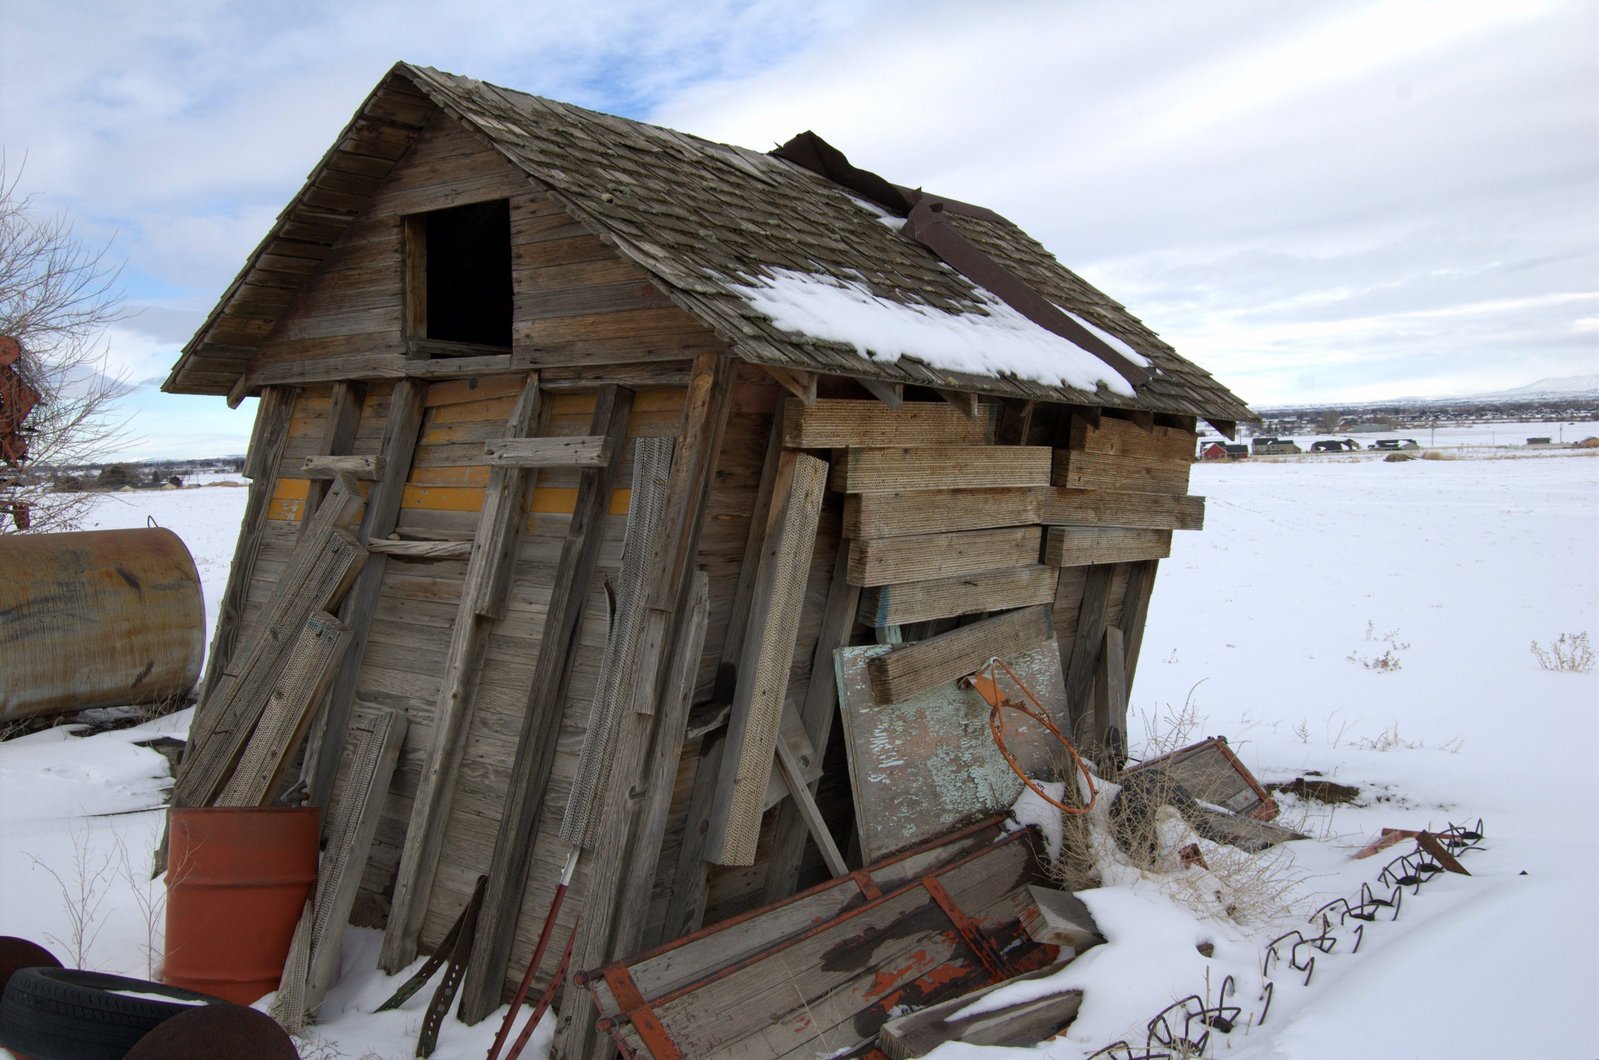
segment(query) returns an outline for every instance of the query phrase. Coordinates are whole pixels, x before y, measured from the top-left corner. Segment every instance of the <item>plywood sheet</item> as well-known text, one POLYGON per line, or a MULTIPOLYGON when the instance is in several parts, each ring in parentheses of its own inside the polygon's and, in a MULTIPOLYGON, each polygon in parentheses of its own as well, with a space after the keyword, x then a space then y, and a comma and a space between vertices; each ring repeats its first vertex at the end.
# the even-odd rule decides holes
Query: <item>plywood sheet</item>
MULTIPOLYGON (((971 820, 1007 809, 1023 790, 1023 782, 1003 759, 989 731, 989 707, 977 692, 950 681, 899 703, 876 704, 867 667, 870 660, 890 650, 889 644, 842 648, 834 656, 863 860, 871 862, 937 836, 971 820)), ((1066 701, 1058 648, 1053 638, 1004 661, 1048 711, 1056 726, 1066 727, 1066 701)), ((1023 768, 1034 777, 1051 778, 1058 773, 1059 744, 1046 729, 1016 711, 1003 711, 1006 744, 1023 768)), ((999 686, 1009 698, 1028 701, 1002 673, 999 686)))

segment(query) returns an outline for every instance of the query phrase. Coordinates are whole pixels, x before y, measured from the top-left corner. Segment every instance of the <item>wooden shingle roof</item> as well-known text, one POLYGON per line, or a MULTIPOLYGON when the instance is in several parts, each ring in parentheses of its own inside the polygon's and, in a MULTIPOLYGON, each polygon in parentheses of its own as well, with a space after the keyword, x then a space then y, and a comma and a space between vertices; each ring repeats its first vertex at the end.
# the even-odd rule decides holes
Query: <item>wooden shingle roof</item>
POLYGON ((881 300, 982 315, 993 299, 827 178, 767 155, 401 62, 385 77, 279 219, 188 346, 163 387, 175 392, 226 393, 345 225, 352 221, 436 107, 463 122, 593 232, 647 272, 662 291, 751 362, 786 370, 852 376, 910 385, 1230 420, 1252 418, 1246 405, 1204 371, 1182 357, 1126 310, 1056 261, 1040 244, 1003 218, 951 217, 962 234, 1051 301, 1133 346, 1153 362, 1154 374, 1130 399, 1103 387, 1088 392, 1022 378, 941 370, 910 358, 872 358, 851 345, 781 330, 736 289, 781 274, 800 274, 833 283, 863 285, 881 300))

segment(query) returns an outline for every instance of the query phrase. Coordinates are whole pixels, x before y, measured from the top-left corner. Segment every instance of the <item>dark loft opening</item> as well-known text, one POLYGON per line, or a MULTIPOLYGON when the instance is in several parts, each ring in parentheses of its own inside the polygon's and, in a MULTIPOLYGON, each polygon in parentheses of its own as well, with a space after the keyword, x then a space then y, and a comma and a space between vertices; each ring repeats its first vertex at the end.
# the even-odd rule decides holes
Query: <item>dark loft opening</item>
POLYGON ((509 347, 511 343, 512 295, 509 204, 506 199, 439 210, 425 214, 426 280, 425 334, 428 338, 509 347))

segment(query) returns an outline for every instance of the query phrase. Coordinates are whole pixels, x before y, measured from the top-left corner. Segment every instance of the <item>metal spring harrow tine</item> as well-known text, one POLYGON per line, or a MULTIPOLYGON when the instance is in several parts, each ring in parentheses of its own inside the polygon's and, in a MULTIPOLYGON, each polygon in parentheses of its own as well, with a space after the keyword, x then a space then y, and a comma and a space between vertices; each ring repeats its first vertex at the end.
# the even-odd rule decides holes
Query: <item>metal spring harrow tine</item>
POLYGON ((1187 1007, 1188 1001, 1193 1000, 1203 1006, 1203 1002, 1195 994, 1170 1004, 1147 1023, 1146 1030, 1146 1048, 1150 1048, 1151 1044, 1174 1049, 1184 1056, 1203 1056, 1209 1044, 1210 1033, 1208 1029, 1197 1039, 1188 1038, 1190 1013, 1187 1007), (1183 1032, 1179 1035, 1174 1031, 1170 1020, 1180 1013, 1183 1017, 1183 1032))
POLYGON ((1441 867, 1419 849, 1399 856, 1387 864, 1379 874, 1379 882, 1413 887, 1413 894, 1419 893, 1421 886, 1434 875, 1442 871, 1441 867))
POLYGON ((1473 849, 1481 849, 1485 834, 1483 819, 1479 817, 1473 826, 1457 825, 1452 822, 1443 830, 1437 833, 1439 840, 1453 853, 1459 853, 1473 849))
POLYGON ((1086 1060, 1174 1060, 1169 1052, 1159 1051, 1149 1051, 1146 1044, 1146 1052, 1135 1053, 1129 1043, 1124 1040, 1118 1040, 1090 1055, 1086 1060))

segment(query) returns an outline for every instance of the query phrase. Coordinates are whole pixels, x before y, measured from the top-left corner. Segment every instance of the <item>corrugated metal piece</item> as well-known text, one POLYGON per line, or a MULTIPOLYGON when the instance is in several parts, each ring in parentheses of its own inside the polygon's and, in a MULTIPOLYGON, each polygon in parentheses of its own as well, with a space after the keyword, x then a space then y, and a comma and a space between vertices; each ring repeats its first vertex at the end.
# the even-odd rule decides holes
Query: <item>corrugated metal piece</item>
POLYGON ((197 680, 204 648, 204 608, 197 569, 184 543, 168 529, 153 529, 0 535, 0 719, 158 701, 187 694, 197 680))

